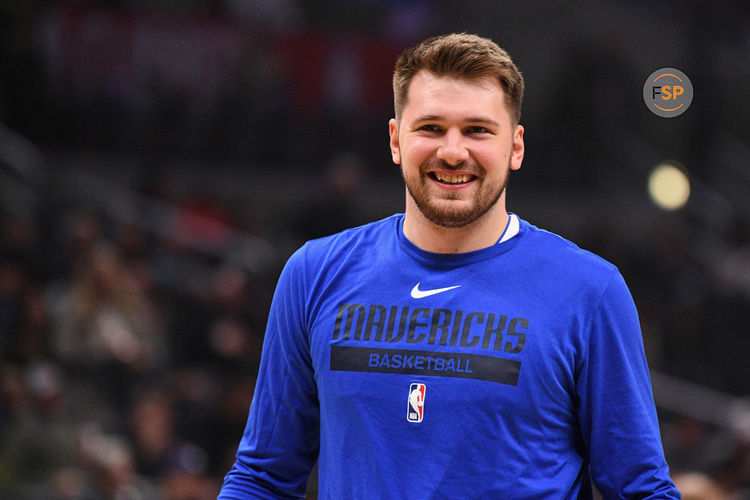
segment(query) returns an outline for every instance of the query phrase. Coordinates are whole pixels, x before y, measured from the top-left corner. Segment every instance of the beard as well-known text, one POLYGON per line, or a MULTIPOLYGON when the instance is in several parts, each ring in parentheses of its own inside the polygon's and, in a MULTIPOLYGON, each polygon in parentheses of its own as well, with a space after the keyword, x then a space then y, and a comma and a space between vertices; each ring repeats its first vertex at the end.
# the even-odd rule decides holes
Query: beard
POLYGON ((510 169, 510 159, 506 173, 498 182, 491 183, 487 180, 486 171, 481 165, 474 163, 463 163, 456 165, 451 165, 441 160, 431 159, 422 163, 419 167, 418 178, 414 179, 408 179, 404 172, 403 163, 401 169, 407 190, 419 209, 426 218, 436 225, 448 228, 454 228, 463 227, 472 223, 489 211, 497 202, 505 191, 510 169), (462 200, 462 195, 450 192, 443 193, 440 199, 430 192, 432 180, 427 173, 438 168, 447 171, 451 170, 469 172, 476 176, 475 182, 479 184, 475 192, 468 207, 451 200, 462 200))

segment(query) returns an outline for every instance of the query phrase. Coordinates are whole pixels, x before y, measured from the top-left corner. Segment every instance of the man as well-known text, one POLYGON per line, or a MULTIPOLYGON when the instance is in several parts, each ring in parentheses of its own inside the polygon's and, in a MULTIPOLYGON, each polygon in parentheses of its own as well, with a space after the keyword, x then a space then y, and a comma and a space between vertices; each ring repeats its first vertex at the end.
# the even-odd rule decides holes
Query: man
POLYGON ((307 243, 291 257, 281 275, 270 312, 260 371, 248 422, 233 468, 228 474, 219 498, 301 498, 312 466, 318 458, 320 499, 463 498, 591 498, 592 481, 606 498, 679 498, 664 459, 636 311, 621 275, 613 265, 506 212, 505 187, 510 171, 520 169, 524 153, 523 128, 519 123, 524 80, 507 54, 490 40, 460 33, 427 40, 401 54, 394 72, 395 117, 389 124, 392 160, 401 167, 406 186, 406 211, 387 219, 307 243))

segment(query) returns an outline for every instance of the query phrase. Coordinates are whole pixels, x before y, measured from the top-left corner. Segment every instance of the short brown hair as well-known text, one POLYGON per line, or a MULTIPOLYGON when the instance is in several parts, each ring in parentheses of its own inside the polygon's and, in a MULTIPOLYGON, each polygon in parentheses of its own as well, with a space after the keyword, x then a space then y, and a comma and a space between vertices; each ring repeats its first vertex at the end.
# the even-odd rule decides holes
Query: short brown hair
POLYGON ((490 39, 464 33, 456 33, 430 38, 402 52, 396 63, 393 76, 394 108, 396 119, 400 120, 401 113, 408 100, 408 90, 413 77, 423 69, 440 76, 446 75, 471 80, 488 77, 497 78, 506 95, 506 101, 512 119, 518 124, 520 118, 524 87, 523 77, 507 52, 490 39))

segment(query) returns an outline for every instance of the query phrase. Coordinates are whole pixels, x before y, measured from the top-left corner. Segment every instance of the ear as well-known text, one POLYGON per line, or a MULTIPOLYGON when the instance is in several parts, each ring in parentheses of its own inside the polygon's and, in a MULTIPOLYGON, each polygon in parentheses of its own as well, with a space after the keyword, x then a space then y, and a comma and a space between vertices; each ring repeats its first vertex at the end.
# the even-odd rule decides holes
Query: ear
POLYGON ((510 165, 510 170, 520 170, 523 159, 525 148, 523 136, 524 132, 524 127, 520 125, 517 125, 514 133, 510 165))
POLYGON ((390 149, 391 149, 392 159, 395 164, 400 164, 401 162, 399 142, 398 131, 398 125, 395 118, 389 120, 390 149))

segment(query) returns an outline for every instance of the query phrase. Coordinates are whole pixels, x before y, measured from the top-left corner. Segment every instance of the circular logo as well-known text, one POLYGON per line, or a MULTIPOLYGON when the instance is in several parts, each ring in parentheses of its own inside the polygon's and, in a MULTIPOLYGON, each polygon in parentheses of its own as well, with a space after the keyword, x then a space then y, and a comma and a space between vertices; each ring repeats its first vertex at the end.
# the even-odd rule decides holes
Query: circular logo
POLYGON ((645 81, 643 89, 643 98, 646 105, 653 113, 661 117, 670 118, 678 116, 685 112, 691 104, 693 97, 693 89, 692 84, 686 74, 676 68, 662 68, 653 72, 645 81))

